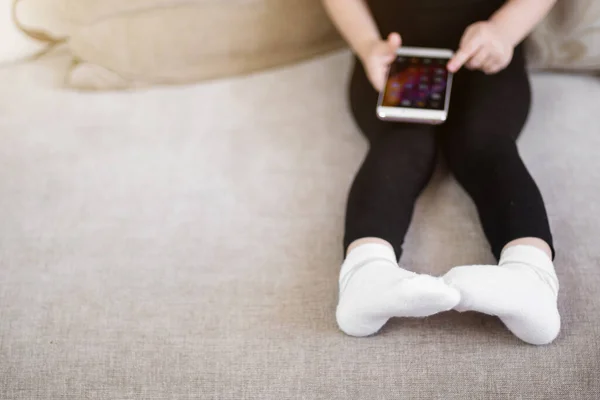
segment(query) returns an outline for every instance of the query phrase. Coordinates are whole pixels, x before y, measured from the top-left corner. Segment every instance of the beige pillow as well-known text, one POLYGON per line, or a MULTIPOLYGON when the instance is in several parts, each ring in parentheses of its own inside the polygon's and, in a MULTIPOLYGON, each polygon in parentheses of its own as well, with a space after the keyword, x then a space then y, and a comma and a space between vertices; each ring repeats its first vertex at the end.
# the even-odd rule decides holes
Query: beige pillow
MULTIPOLYGON (((75 59, 65 79, 68 86, 81 89, 124 89, 158 83, 184 83, 250 72, 297 61, 344 46, 321 6, 321 0, 9 0, 19 2, 18 21, 35 37, 51 44, 61 43, 63 37, 75 59)), ((528 44, 531 63, 534 68, 550 68, 584 70, 600 70, 600 0, 559 0, 554 10, 533 34, 528 44)), ((39 49, 39 44, 29 41, 12 26, 8 31, 14 39, 4 52, 0 43, 0 56, 10 53, 12 58, 33 53, 39 49)))
MULTIPOLYGON (((55 2, 55 10, 66 29, 67 43, 74 57, 74 63, 65 80, 69 86, 81 89, 121 89, 159 83, 183 83, 246 73, 301 60, 340 47, 342 43, 321 5, 321 0, 78 0, 44 0, 55 2)), ((35 3, 43 0, 21 0, 35 3)))
POLYGON ((548 17, 533 33, 528 43, 531 66, 535 68, 567 69, 574 70, 600 70, 600 0, 559 0, 557 4, 548 17))
POLYGON ((23 60, 33 58, 37 55, 43 53, 48 47, 48 43, 53 43, 58 44, 60 41, 47 36, 42 32, 24 25, 20 27, 14 22, 13 12, 17 12, 35 26, 41 26, 56 31, 60 31, 52 12, 49 12, 49 8, 53 8, 55 0, 38 0, 35 2, 25 2, 10 0, 0 0, 0 64, 4 64, 23 60))

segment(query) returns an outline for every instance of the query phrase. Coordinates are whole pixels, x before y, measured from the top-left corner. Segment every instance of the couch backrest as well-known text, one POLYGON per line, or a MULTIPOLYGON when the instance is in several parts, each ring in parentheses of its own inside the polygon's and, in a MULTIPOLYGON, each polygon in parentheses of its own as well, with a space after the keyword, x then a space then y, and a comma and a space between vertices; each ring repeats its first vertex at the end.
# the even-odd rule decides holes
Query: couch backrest
MULTIPOLYGON (((182 83, 249 72, 297 61, 342 47, 342 42, 318 0, 0 0, 0 25, 10 14, 11 1, 19 5, 16 15, 22 29, 38 39, 45 35, 49 44, 58 43, 64 38, 76 61, 65 82, 74 87, 88 89, 117 89, 157 83, 182 83)), ((577 70, 600 70, 600 0, 559 0, 555 8, 528 40, 528 49, 532 67, 577 70)), ((12 39, 0 41, 0 63, 3 54, 20 55, 39 50, 39 41, 26 41, 15 25, 8 29, 12 39)))
POLYGON ((559 0, 550 14, 533 33, 528 41, 528 45, 531 64, 534 68, 544 68, 578 70, 600 70, 600 0, 559 0))

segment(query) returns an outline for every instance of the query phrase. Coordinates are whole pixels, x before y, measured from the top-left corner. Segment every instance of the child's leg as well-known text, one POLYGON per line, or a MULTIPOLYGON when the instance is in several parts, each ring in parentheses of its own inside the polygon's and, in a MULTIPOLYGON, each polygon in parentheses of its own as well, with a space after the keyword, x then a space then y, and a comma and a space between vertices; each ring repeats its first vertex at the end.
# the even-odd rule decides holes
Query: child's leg
POLYGON ((401 257, 403 239, 409 227, 416 200, 430 179, 436 163, 436 152, 435 131, 433 127, 425 125, 407 124, 380 121, 376 115, 377 93, 372 87, 365 75, 361 63, 357 61, 354 70, 350 87, 350 101, 352 114, 358 126, 369 142, 369 151, 356 175, 349 194, 346 212, 344 243, 345 251, 357 241, 364 243, 366 238, 375 238, 384 240, 392 246, 398 258, 401 257))
POLYGON ((557 336, 560 326, 557 304, 558 281, 552 263, 552 238, 543 199, 537 186, 524 164, 517 150, 516 140, 526 120, 530 104, 530 90, 522 50, 518 47, 512 64, 504 71, 492 76, 466 71, 457 77, 457 84, 449 122, 442 129, 443 150, 451 170, 476 204, 483 227, 494 253, 500 260, 500 268, 489 266, 471 266, 454 268, 444 279, 460 291, 462 298, 458 309, 479 311, 499 316, 508 328, 522 340, 535 344, 549 343, 557 336))
POLYGON ((401 246, 412 216, 415 200, 430 178, 435 162, 435 146, 434 131, 429 127, 413 125, 386 123, 378 120, 375 113, 377 95, 371 87, 358 63, 351 86, 351 102, 356 121, 369 140, 370 149, 355 179, 348 199, 344 248, 348 250, 340 275, 340 298, 337 310, 337 321, 342 331, 354 336, 367 336, 375 333, 392 317, 408 316, 413 317, 425 316, 450 309, 459 303, 458 292, 445 284, 442 279, 413 273, 398 267, 397 260, 401 253, 401 246))

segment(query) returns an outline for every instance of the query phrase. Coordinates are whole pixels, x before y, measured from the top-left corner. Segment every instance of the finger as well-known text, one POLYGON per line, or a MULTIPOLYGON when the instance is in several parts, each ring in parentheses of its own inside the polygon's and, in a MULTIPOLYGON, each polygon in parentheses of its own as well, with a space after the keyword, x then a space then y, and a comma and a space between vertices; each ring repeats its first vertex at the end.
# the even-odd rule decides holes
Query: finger
POLYGON ((473 45, 469 45, 468 47, 459 49, 454 56, 450 61, 447 66, 448 70, 454 73, 458 71, 479 49, 473 45))
POLYGON ((391 33, 388 37, 387 42, 385 42, 386 46, 383 47, 384 51, 383 58, 383 62, 387 65, 391 64, 395 59, 397 55, 397 51, 401 44, 401 36, 397 33, 391 33))
POLYGON ((389 45, 391 50, 395 53, 400 46, 401 46, 402 42, 401 36, 397 33, 394 32, 389 35, 387 41, 389 45))
POLYGON ((450 72, 456 72, 474 55, 478 52, 482 45, 482 41, 478 37, 474 37, 474 38, 466 42, 464 46, 461 47, 450 61, 447 67, 450 72))
POLYGON ((488 75, 497 73, 498 72, 502 69, 502 63, 497 60, 493 58, 489 58, 483 65, 481 69, 488 75))
POLYGON ((451 72, 456 72, 470 59, 475 52, 477 52, 483 43, 482 38, 476 24, 468 27, 462 37, 459 46, 458 50, 447 66, 451 72))
POLYGON ((495 54, 490 54, 490 57, 487 59, 482 68, 483 71, 488 74, 494 74, 500 71, 505 68, 507 64, 506 60, 502 57, 495 54))
POLYGON ((467 63, 467 67, 472 70, 481 69, 490 59, 491 58, 489 52, 484 48, 480 48, 467 63))
POLYGON ((398 48, 401 46, 401 36, 397 33, 391 33, 388 37, 386 42, 385 53, 385 62, 388 64, 392 62, 396 57, 398 48))

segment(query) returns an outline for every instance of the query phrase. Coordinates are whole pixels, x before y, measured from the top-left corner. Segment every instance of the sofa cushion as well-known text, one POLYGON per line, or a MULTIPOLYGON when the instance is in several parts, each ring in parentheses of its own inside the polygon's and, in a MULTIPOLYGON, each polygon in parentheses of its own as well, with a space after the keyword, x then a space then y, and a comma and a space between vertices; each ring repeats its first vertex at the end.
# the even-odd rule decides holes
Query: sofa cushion
MULTIPOLYGON (((337 328, 335 319, 345 206, 349 187, 368 147, 348 113, 344 93, 350 56, 346 52, 273 73, 191 87, 160 88, 136 93, 104 93, 92 96, 53 89, 53 69, 66 63, 62 57, 0 71, 0 400, 168 399, 187 400, 377 400, 381 399, 424 400, 600 400, 600 238, 598 152, 600 135, 594 134, 600 87, 595 77, 542 74, 532 77, 534 108, 518 147, 544 195, 556 241, 563 332, 551 346, 535 347, 521 343, 496 319, 482 314, 449 312, 428 318, 392 320, 378 336, 362 339, 346 337, 337 328)), ((492 262, 473 203, 448 173, 438 173, 418 201, 402 262, 414 271, 440 275, 456 265, 492 262)))

